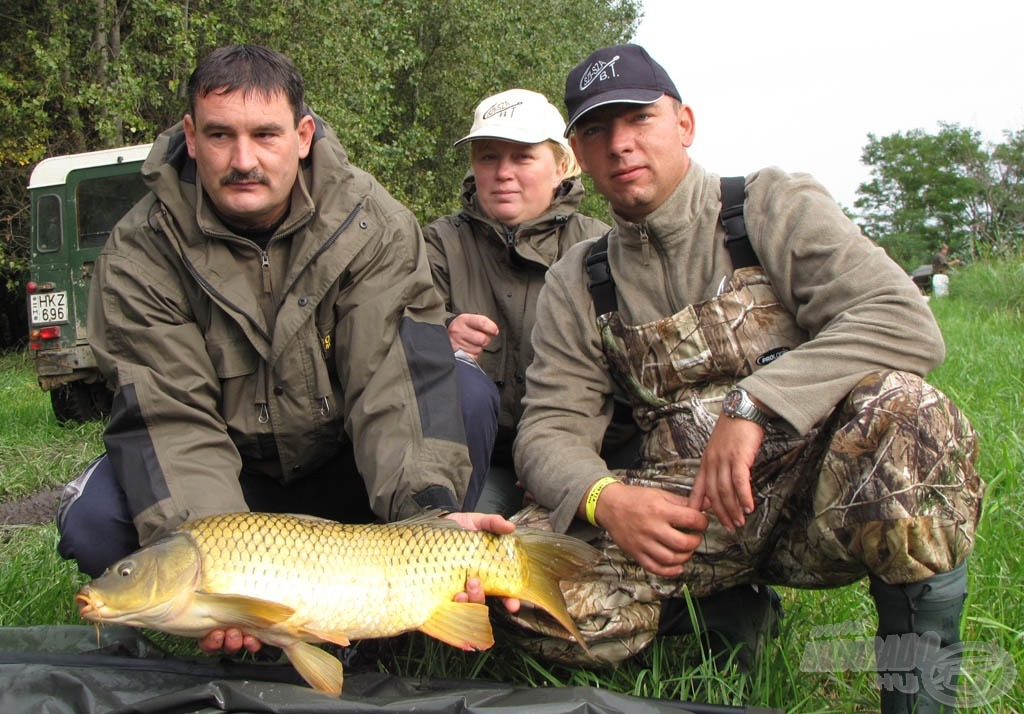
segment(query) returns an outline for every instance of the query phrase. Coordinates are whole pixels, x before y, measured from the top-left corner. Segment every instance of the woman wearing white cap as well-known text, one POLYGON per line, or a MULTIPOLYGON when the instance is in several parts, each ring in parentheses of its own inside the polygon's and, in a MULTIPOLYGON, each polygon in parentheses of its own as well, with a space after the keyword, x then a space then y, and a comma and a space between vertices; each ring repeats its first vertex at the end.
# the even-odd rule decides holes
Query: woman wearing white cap
POLYGON ((534 356, 529 337, 535 320, 535 305, 548 268, 574 244, 604 234, 608 225, 576 212, 584 192, 579 168, 564 136, 565 124, 560 112, 541 94, 523 89, 511 89, 485 99, 476 107, 472 129, 454 145, 470 144, 470 171, 463 183, 461 212, 438 219, 424 229, 435 285, 445 300, 449 311, 448 332, 453 348, 471 355, 500 389, 499 428, 490 474, 475 510, 509 515, 522 505, 522 492, 517 488, 510 449, 521 414, 525 370, 534 356))

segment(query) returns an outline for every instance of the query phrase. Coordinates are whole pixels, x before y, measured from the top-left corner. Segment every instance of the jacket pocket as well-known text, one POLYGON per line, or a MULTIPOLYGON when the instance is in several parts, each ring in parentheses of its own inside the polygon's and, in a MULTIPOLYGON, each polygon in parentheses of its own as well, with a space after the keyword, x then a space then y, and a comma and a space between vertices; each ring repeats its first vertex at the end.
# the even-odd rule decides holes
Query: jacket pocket
POLYGON ((242 338, 220 340, 207 340, 206 348, 217 375, 221 380, 250 375, 256 371, 259 361, 259 355, 247 340, 242 338))

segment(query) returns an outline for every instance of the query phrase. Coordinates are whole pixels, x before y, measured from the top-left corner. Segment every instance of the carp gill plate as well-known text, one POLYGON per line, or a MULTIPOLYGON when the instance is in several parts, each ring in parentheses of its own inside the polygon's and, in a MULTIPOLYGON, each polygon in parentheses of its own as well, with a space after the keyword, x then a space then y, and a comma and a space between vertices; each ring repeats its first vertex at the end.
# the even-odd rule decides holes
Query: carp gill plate
POLYGON ((263 513, 235 513, 206 517, 185 523, 171 535, 126 557, 79 591, 75 598, 83 618, 96 623, 120 623, 199 639, 213 629, 235 627, 283 650, 304 679, 314 688, 337 696, 342 691, 343 673, 339 659, 310 643, 329 642, 345 647, 353 640, 391 636, 416 629, 462 650, 488 649, 494 642, 487 605, 452 601, 471 577, 479 577, 486 595, 521 598, 547 611, 583 645, 583 639, 566 609, 559 583, 595 562, 598 552, 584 542, 565 535, 524 528, 506 536, 466 529, 433 513, 390 524, 352 525, 308 517, 263 513))

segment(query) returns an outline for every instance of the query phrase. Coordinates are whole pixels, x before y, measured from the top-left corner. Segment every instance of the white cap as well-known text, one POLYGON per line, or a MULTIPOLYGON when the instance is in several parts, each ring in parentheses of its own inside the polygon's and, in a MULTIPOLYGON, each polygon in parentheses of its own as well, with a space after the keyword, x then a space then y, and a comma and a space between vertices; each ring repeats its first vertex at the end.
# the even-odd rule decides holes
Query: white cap
POLYGON ((472 140, 490 138, 528 144, 535 144, 550 140, 568 147, 564 134, 566 125, 558 109, 553 106, 543 94, 523 89, 510 89, 483 100, 476 108, 470 133, 457 141, 455 147, 472 140))

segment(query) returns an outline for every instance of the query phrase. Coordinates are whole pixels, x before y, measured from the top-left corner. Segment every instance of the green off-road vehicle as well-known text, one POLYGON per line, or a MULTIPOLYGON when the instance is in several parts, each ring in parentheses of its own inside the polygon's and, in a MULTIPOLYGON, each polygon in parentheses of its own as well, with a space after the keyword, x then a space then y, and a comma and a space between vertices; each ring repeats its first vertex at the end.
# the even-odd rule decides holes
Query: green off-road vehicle
POLYGON ((29 318, 29 344, 41 388, 49 392, 54 411, 59 421, 85 421, 109 415, 112 395, 97 369, 88 336, 87 305, 94 262, 115 224, 146 191, 139 172, 151 145, 135 146, 48 158, 37 164, 29 179, 31 207, 31 255, 30 280, 27 285, 29 318))

